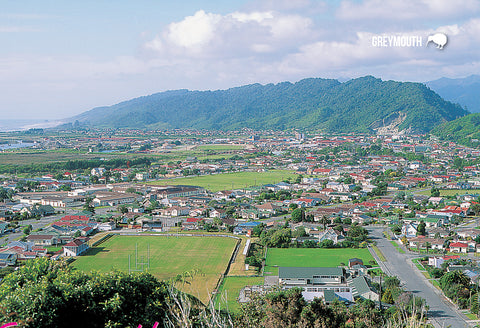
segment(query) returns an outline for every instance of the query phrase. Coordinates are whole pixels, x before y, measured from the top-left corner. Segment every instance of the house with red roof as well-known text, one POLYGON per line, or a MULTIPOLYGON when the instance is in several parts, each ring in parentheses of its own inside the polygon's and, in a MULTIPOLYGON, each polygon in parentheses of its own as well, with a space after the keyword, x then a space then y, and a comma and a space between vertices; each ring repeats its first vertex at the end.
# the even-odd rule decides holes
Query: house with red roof
POLYGON ((467 243, 461 242, 454 242, 450 244, 449 249, 450 247, 450 252, 459 253, 467 253, 469 247, 467 243))

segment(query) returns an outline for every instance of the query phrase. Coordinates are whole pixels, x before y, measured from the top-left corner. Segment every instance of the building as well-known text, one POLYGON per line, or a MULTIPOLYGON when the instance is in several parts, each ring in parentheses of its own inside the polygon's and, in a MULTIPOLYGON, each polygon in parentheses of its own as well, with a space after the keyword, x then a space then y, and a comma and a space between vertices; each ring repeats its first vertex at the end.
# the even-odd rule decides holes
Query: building
POLYGON ((36 245, 47 246, 56 245, 60 242, 58 238, 54 235, 37 235, 31 234, 33 235, 30 235, 25 239, 29 242, 33 242, 35 246, 36 245))
POLYGON ((67 257, 78 256, 82 254, 87 251, 89 247, 88 246, 86 242, 86 240, 78 239, 74 239, 74 240, 64 245, 63 250, 63 255, 67 257))
POLYGON ((346 283, 346 274, 343 268, 319 267, 279 267, 279 283, 282 288, 287 289, 297 287, 302 289, 302 295, 308 302, 316 298, 323 298, 326 303, 331 302, 336 299, 343 301, 353 302, 353 298, 352 287, 346 283))

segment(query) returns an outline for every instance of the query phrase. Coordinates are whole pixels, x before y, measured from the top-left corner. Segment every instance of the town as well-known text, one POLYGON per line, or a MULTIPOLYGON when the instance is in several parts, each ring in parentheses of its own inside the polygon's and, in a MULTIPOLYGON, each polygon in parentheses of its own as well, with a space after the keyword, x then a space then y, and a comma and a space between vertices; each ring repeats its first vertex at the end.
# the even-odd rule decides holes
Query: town
MULTIPOLYGON (((226 132, 195 130, 142 131, 79 129, 51 131, 38 129, 1 134, 0 173, 0 244, 0 272, 2 277, 37 257, 65 261, 77 269, 107 271, 113 268, 129 272, 149 272, 161 279, 174 278, 193 270, 199 272, 184 278, 192 282, 178 286, 206 303, 211 302, 234 310, 276 288, 301 288, 304 299, 322 298, 327 305, 339 300, 349 304, 361 299, 373 301, 379 309, 395 305, 412 290, 410 279, 419 280, 428 291, 421 295, 432 310, 448 310, 466 322, 475 323, 479 312, 478 296, 480 240, 478 216, 480 212, 480 151, 428 135, 328 135, 305 131, 257 131, 249 129, 226 132), (175 260, 182 263, 176 271, 169 267, 167 248, 175 251, 175 260), (443 293, 449 300, 438 304, 438 293, 443 293), (399 266, 392 258, 402 256, 404 260, 399 266)), ((441 325, 441 321, 431 318, 430 324, 441 325)))

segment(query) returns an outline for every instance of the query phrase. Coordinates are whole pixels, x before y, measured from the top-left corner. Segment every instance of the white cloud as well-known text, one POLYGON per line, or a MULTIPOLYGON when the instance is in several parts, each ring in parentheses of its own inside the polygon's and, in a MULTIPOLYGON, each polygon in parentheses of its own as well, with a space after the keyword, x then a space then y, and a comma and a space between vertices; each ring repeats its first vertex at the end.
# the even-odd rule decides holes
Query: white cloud
POLYGON ((176 23, 171 23, 166 34, 168 39, 174 44, 187 48, 192 48, 198 46, 202 46, 210 42, 214 38, 218 23, 221 19, 220 15, 210 13, 206 13, 202 10, 197 12, 192 16, 188 16, 183 21, 176 23))
POLYGON ((177 60, 181 58, 222 58, 243 57, 258 54, 271 54, 280 52, 286 48, 299 46, 303 42, 312 38, 316 34, 312 29, 313 23, 310 18, 298 15, 284 14, 272 11, 236 12, 224 15, 208 13, 202 10, 196 12, 193 16, 189 16, 178 22, 171 23, 166 29, 151 40, 144 44, 144 49, 155 51, 157 56, 177 60))
POLYGON ((400 1, 396 0, 366 0, 362 2, 356 2, 345 0, 341 4, 337 12, 337 17, 347 20, 367 20, 371 19, 380 20, 388 20, 401 21, 417 19, 421 20, 432 19, 439 19, 465 17, 471 17, 477 14, 480 10, 480 3, 476 0, 458 0, 454 1, 448 0, 404 0, 400 1))

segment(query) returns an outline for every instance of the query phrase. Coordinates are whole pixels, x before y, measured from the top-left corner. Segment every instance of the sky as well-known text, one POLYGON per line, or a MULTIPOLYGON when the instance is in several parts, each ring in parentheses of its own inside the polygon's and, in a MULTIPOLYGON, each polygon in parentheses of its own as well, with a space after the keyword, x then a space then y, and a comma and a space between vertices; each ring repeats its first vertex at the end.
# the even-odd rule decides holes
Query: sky
POLYGON ((295 82, 308 77, 333 78, 343 81, 367 75, 389 80, 424 82, 444 77, 459 78, 480 73, 480 0, 326 0, 190 0, 174 1, 152 0, 88 0, 76 1, 0 0, 0 119, 32 119, 51 120, 68 118, 95 107, 111 105, 132 98, 173 89, 207 90, 224 89, 254 83, 295 82), (394 38, 422 37, 422 44, 408 47, 385 43, 394 38), (441 32, 449 38, 444 49, 437 49, 433 41, 427 44, 427 37, 441 32))

